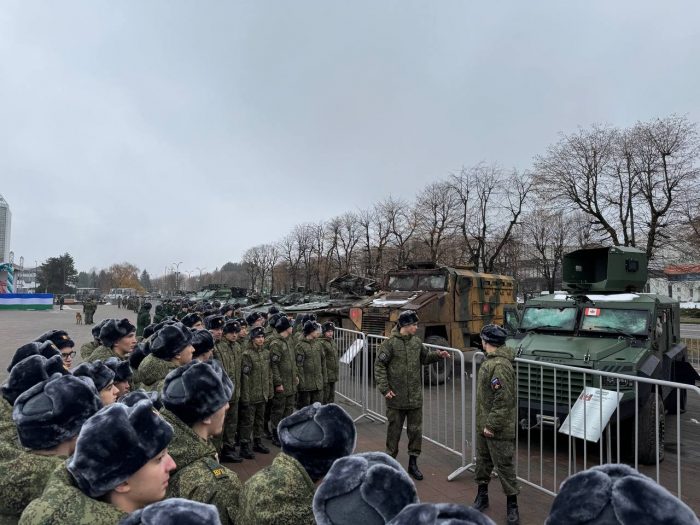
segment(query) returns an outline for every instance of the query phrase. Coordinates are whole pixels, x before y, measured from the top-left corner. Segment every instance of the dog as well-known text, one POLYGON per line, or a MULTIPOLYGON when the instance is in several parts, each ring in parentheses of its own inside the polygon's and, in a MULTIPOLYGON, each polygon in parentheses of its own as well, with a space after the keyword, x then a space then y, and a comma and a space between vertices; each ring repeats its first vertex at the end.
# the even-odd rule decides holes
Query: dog
POLYGON ((83 320, 82 315, 80 312, 76 312, 75 317, 76 321, 76 325, 81 325, 83 324, 83 320))

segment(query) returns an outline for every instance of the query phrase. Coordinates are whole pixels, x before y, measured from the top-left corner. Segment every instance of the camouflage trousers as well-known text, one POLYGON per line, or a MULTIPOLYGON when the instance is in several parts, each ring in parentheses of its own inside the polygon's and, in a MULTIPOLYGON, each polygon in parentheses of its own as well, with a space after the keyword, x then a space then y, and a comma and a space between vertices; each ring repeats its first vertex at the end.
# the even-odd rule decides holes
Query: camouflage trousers
POLYGON ((488 484, 491 479, 491 475, 494 468, 498 476, 504 492, 506 496, 515 495, 519 494, 519 486, 517 481, 513 459, 515 448, 515 444, 514 440, 500 440, 487 438, 478 433, 476 441, 476 457, 475 480, 477 484, 488 484))
POLYGON ((294 410, 294 404, 295 398, 294 394, 279 393, 275 392, 272 401, 272 406, 270 412, 270 422, 271 420, 273 430, 276 430, 281 420, 286 417, 292 414, 294 410))
POLYGON ((329 382, 324 384, 323 397, 323 404, 335 403, 335 382, 329 382))
POLYGON ((239 405, 238 401, 231 400, 229 409, 226 413, 224 421, 223 432, 220 436, 216 436, 212 440, 216 448, 219 454, 223 448, 235 448, 235 438, 239 423, 239 405))
POLYGON ((310 405, 316 402, 321 402, 323 395, 322 390, 313 390, 311 391, 299 391, 297 397, 297 408, 302 408, 306 406, 310 405))
POLYGON ((241 407, 240 422, 240 429, 239 431, 241 443, 249 443, 251 440, 251 434, 253 439, 261 439, 263 435, 264 414, 265 410, 266 402, 244 405, 241 407))
POLYGON ((395 458, 398 453, 398 447, 404 422, 405 420, 407 425, 408 445, 408 454, 412 456, 416 456, 420 455, 422 446, 422 408, 404 410, 400 409, 395 409, 387 407, 386 412, 388 423, 386 445, 386 453, 395 458))

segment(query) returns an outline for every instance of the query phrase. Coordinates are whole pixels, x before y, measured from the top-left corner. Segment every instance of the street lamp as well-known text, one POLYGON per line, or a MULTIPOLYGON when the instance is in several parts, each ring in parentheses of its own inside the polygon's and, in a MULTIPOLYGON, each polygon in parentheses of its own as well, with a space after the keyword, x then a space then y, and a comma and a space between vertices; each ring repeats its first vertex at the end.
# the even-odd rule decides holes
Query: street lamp
POLYGON ((198 285, 201 289, 201 284, 202 274, 203 270, 206 270, 206 267, 200 268, 201 267, 196 267, 196 271, 197 269, 199 272, 199 278, 198 285))
POLYGON ((179 291, 179 265, 182 264, 182 261, 181 261, 177 263, 173 263, 173 267, 174 265, 176 269, 175 280, 175 285, 176 291, 179 291))

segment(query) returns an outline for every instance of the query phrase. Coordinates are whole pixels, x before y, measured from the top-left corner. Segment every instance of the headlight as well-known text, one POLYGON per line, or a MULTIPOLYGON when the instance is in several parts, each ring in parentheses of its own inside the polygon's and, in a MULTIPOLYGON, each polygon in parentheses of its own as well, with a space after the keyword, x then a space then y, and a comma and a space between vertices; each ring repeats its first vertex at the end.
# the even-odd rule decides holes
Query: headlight
POLYGON ((618 384, 620 388, 628 388, 632 386, 631 380, 623 378, 605 377, 605 375, 602 379, 602 385, 607 388, 618 388, 618 384))

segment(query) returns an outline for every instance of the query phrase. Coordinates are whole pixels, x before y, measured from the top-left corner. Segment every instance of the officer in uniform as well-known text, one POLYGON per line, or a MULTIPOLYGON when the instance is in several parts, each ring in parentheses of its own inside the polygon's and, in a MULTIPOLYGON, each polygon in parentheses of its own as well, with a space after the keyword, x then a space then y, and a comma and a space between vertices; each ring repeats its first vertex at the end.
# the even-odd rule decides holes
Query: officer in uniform
POLYGON ((145 327, 151 324, 151 320, 150 311, 153 305, 149 302, 144 302, 140 309, 138 313, 137 322, 136 337, 143 337, 143 331, 145 327))
POLYGON ((274 329, 277 334, 272 340, 269 347, 272 381, 274 389, 271 412, 271 420, 273 428, 272 444, 279 447, 280 443, 277 428, 282 419, 292 414, 294 407, 295 394, 299 380, 294 349, 291 343, 292 325, 286 316, 281 316, 276 321, 274 329))
POLYGON ((386 414, 388 421, 386 448, 386 453, 395 458, 398 453, 398 445, 405 420, 407 424, 409 464, 407 471, 415 480, 423 480, 423 475, 417 467, 417 458, 421 451, 422 439, 422 419, 423 389, 422 366, 436 362, 441 358, 450 358, 449 352, 445 351, 430 352, 415 335, 418 325, 418 317, 415 311, 408 310, 401 313, 398 319, 398 330, 394 330, 389 338, 382 343, 376 357, 374 374, 377 387, 386 400, 386 414))
POLYGON ((321 402, 324 384, 323 381, 323 369, 322 348, 316 343, 317 339, 320 334, 321 326, 314 321, 307 321, 304 326, 302 331, 303 337, 295 344, 296 362, 299 370, 298 403, 298 408, 302 408, 317 402, 321 402))
POLYGON ((516 409, 516 384, 513 366, 514 351, 504 345, 508 333, 498 325, 485 325, 480 333, 482 344, 486 357, 479 370, 477 378, 476 404, 476 423, 477 427, 475 480, 478 485, 478 491, 473 507, 481 511, 489 507, 488 486, 492 471, 496 470, 504 492, 507 497, 507 523, 511 525, 520 523, 517 499, 519 491, 513 460, 515 447, 516 409))
POLYGON ((241 391, 240 438, 241 446, 240 457, 247 459, 254 459, 254 455, 250 448, 251 435, 253 439, 253 451, 265 454, 269 454, 269 449, 262 444, 262 440, 265 405, 269 397, 270 387, 270 367, 269 360, 263 350, 264 342, 264 330, 261 326, 251 329, 250 336, 250 343, 243 352, 241 362, 242 367, 241 382, 241 391))
POLYGON ((333 322, 327 322, 322 325, 322 337, 318 339, 320 346, 325 357, 325 364, 326 374, 324 383, 323 398, 323 404, 335 403, 335 387, 339 374, 339 355, 338 350, 333 338, 335 327, 333 322))
POLYGON ((236 450, 235 437, 238 428, 239 416, 238 404, 240 399, 241 375, 241 351, 236 341, 240 330, 240 323, 229 319, 223 327, 223 337, 216 345, 214 351, 214 358, 219 361, 234 384, 230 405, 225 417, 223 434, 215 438, 214 443, 220 453, 222 461, 237 463, 242 461, 236 450))

